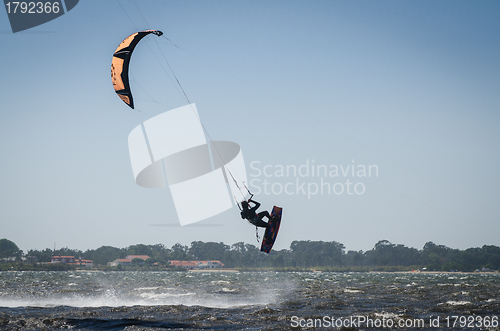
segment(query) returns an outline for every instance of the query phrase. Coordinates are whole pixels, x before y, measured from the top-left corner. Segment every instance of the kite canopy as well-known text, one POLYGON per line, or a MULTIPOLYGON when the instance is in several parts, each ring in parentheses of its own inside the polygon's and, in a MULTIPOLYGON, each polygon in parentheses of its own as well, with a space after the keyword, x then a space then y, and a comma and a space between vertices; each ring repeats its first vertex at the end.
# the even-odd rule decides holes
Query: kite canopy
POLYGON ((137 32, 129 36, 121 42, 113 55, 111 67, 111 77, 114 89, 118 96, 129 106, 134 110, 134 105, 129 83, 129 79, 128 75, 130 58, 134 49, 141 39, 150 34, 154 34, 160 37, 163 33, 158 30, 145 30, 143 31, 137 32))

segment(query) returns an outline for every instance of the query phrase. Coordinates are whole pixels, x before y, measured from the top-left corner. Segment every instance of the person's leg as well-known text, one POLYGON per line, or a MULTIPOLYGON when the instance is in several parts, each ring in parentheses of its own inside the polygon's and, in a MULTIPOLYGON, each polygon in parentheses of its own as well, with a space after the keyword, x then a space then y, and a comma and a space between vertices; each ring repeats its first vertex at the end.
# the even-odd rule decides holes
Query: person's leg
POLYGON ((270 228, 270 224, 267 223, 258 218, 257 219, 251 220, 250 223, 252 223, 254 225, 258 227, 269 228, 270 228))
POLYGON ((268 211, 263 211, 259 213, 258 212, 258 216, 257 214, 259 220, 261 220, 264 218, 262 217, 267 217, 269 222, 270 218, 271 219, 270 215, 268 211))

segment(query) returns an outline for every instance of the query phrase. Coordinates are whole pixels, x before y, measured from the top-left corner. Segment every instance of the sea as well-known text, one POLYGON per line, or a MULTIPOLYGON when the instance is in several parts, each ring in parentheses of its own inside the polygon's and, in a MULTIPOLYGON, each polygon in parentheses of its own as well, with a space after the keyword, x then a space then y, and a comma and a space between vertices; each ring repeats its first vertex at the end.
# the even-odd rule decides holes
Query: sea
POLYGON ((0 330, 183 330, 430 330, 499 330, 500 306, 500 273, 381 273, 289 272, 184 272, 118 271, 111 272, 81 271, 46 272, 34 271, 0 272, 0 330))

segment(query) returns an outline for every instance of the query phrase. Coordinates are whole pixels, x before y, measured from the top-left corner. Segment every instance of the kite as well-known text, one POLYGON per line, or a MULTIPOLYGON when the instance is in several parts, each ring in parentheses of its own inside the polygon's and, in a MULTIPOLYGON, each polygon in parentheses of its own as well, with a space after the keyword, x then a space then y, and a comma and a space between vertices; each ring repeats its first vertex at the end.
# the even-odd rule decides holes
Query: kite
POLYGON ((128 75, 130 59, 133 51, 141 39, 150 34, 160 36, 164 33, 158 30, 145 30, 143 31, 137 32, 129 36, 120 43, 113 55, 111 67, 111 77, 114 89, 118 96, 129 106, 134 110, 134 104, 130 88, 128 75))

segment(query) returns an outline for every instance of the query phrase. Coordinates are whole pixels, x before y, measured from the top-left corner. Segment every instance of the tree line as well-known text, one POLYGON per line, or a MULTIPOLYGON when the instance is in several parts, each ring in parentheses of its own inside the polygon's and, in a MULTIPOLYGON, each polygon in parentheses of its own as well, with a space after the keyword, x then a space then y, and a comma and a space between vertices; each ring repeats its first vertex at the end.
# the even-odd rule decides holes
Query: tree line
POLYGON ((389 267, 398 267, 402 270, 422 268, 432 271, 473 271, 477 269, 488 268, 494 270, 500 269, 500 246, 485 245, 480 248, 471 248, 463 250, 454 249, 428 241, 421 250, 383 240, 376 243, 372 250, 364 251, 346 251, 345 246, 341 243, 334 241, 329 242, 319 241, 293 241, 288 249, 274 250, 269 254, 262 253, 259 248, 254 245, 241 242, 230 245, 214 242, 193 241, 189 246, 178 243, 169 248, 162 244, 150 245, 138 244, 123 248, 107 246, 84 251, 67 248, 38 250, 30 250, 25 254, 18 248, 16 244, 6 239, 0 239, 0 261, 4 261, 8 258, 35 257, 40 262, 51 262, 51 255, 68 255, 89 260, 93 260, 94 264, 103 266, 116 259, 124 258, 128 255, 147 255, 151 258, 146 261, 146 265, 168 265, 168 260, 219 260, 228 268, 258 268, 262 267, 285 268, 322 268, 326 270, 360 271, 365 270, 394 270, 389 267))

